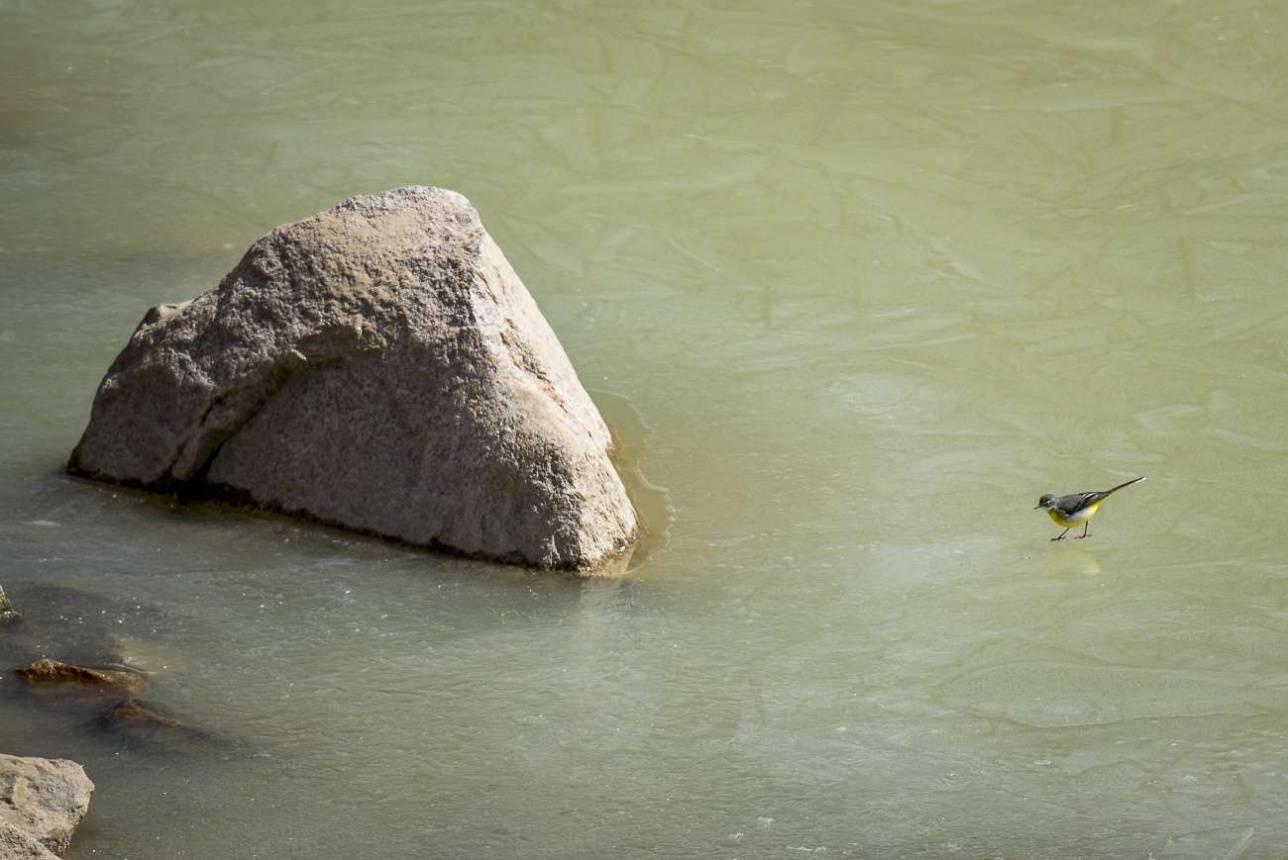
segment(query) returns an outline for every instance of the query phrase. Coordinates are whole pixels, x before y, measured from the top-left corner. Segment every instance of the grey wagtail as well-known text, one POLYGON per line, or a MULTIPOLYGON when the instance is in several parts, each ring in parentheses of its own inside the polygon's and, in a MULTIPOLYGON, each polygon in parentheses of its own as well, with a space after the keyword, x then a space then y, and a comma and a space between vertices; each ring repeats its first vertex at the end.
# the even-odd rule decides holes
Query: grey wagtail
POLYGON ((1064 527, 1064 531, 1051 541, 1062 540, 1067 532, 1078 524, 1084 524, 1084 532, 1079 538, 1086 538, 1089 522, 1095 515, 1103 500, 1118 490, 1144 480, 1142 476, 1104 491, 1085 491, 1057 497, 1052 494, 1045 494, 1041 496, 1035 509, 1045 509, 1052 520, 1059 525, 1064 527))

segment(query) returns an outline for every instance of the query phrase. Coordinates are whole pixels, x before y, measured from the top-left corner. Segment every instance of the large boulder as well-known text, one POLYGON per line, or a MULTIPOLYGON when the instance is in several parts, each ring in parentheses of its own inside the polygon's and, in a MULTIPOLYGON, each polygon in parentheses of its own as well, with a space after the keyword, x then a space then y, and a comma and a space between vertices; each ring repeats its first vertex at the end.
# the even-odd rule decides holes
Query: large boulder
POLYGON ((552 568, 589 568, 625 550, 637 533, 636 515, 610 458, 610 433, 532 298, 466 199, 453 191, 417 185, 350 199, 307 220, 277 228, 257 241, 216 288, 187 303, 151 308, 103 380, 94 401, 91 420, 68 465, 74 474, 161 490, 201 486, 256 504, 416 544, 482 557, 552 568))
POLYGON ((20 757, 0 754, 0 858, 46 857, 48 851, 59 856, 66 851, 76 827, 87 811, 94 786, 80 765, 69 760, 20 757))

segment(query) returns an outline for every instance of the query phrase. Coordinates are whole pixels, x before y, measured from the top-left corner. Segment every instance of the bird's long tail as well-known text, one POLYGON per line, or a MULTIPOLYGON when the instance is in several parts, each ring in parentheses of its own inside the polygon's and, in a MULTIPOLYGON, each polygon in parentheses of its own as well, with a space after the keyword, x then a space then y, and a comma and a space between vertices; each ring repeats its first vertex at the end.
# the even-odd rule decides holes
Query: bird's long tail
POLYGON ((1107 496, 1121 489, 1131 485, 1145 480, 1146 476, 1141 476, 1114 487, 1106 491, 1104 495, 1107 496))

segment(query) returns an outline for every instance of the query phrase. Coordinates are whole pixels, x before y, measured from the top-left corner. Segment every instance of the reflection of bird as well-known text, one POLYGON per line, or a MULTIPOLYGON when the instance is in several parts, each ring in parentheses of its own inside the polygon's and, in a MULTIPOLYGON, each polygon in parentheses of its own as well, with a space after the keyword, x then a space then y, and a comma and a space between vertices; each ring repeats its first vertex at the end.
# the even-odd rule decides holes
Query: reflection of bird
POLYGON ((1079 524, 1084 524, 1084 531, 1080 538, 1086 538, 1090 519, 1094 517, 1100 505, 1106 497, 1120 489, 1146 479, 1142 476, 1104 491, 1086 491, 1057 497, 1052 494, 1042 495, 1035 509, 1045 509, 1052 520, 1066 529, 1052 541, 1061 540, 1069 530, 1079 524))

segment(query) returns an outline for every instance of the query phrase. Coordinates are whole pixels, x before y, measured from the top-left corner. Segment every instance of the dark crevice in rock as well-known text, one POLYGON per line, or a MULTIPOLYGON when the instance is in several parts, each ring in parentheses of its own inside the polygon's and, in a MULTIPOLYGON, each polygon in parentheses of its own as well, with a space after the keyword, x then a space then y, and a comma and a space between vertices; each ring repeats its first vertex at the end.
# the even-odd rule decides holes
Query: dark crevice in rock
POLYGON ((203 489, 211 466, 222 448, 265 408, 275 394, 292 380, 305 375, 321 373, 340 365, 353 357, 341 350, 314 350, 317 354, 311 358, 300 348, 311 349, 324 338, 323 334, 304 339, 282 359, 263 372, 260 380, 248 388, 255 396, 250 396, 245 388, 229 391, 213 400, 195 423, 206 432, 197 443, 188 442, 167 469, 166 474, 171 477, 170 490, 189 496, 208 495, 208 490, 203 489), (208 427, 207 422, 211 413, 237 397, 246 402, 237 407, 232 422, 224 421, 221 426, 208 427), (193 444, 198 444, 195 468, 184 469, 191 474, 182 478, 175 474, 175 467, 185 456, 193 444))

